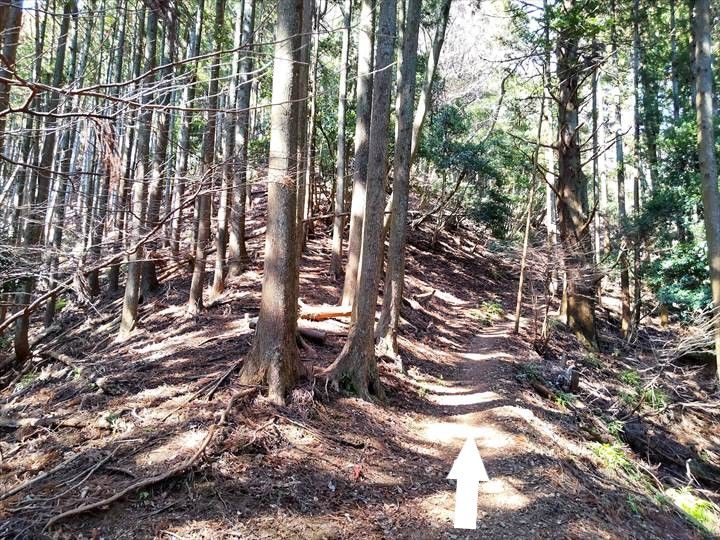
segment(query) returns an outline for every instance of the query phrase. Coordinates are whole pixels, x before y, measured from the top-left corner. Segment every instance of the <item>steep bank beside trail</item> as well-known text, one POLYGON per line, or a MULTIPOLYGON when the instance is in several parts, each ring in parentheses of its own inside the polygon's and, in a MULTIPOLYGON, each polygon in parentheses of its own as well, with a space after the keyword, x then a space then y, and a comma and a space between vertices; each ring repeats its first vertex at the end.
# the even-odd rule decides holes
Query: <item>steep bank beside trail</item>
MULTIPOLYGON (((386 403, 368 403, 349 395, 330 395, 319 377, 296 389, 287 408, 272 407, 252 388, 238 388, 234 377, 253 334, 248 322, 258 311, 261 266, 258 261, 197 319, 187 320, 183 309, 190 277, 181 269, 166 281, 162 292, 143 304, 141 327, 128 342, 115 344, 111 300, 89 324, 81 312, 68 308, 65 328, 41 343, 33 368, 2 392, 0 536, 133 538, 481 538, 699 538, 714 522, 691 524, 692 514, 673 505, 666 488, 682 489, 682 472, 622 446, 623 434, 609 419, 632 412, 645 427, 671 411, 679 425, 694 419, 695 435, 687 430, 683 448, 693 456, 700 455, 690 439, 709 427, 705 416, 673 406, 675 398, 668 389, 665 411, 639 404, 598 404, 597 394, 622 402, 621 391, 641 390, 653 360, 648 354, 625 348, 588 356, 557 324, 544 359, 529 345, 532 322, 526 320, 520 337, 510 334, 515 289, 515 258, 492 250, 471 235, 458 242, 443 236, 436 251, 430 248, 430 232, 413 232, 408 261, 408 296, 400 345, 406 373, 399 372, 391 362, 380 361, 388 398, 386 403), (455 485, 445 477, 467 436, 475 438, 491 480, 480 486, 478 530, 467 532, 452 529, 455 485), (550 384, 569 361, 581 372, 580 389, 574 396, 550 384), (101 502, 125 491, 125 496, 44 527, 64 512, 101 502), (632 361, 639 381, 626 374, 632 361)), ((338 285, 327 276, 328 241, 322 237, 311 240, 302 266, 301 297, 306 304, 332 303, 337 297, 338 285)), ((304 360, 318 372, 340 351, 347 332, 346 318, 320 322, 327 339, 303 350, 304 360)), ((704 452, 710 477, 717 444, 710 437, 704 452)), ((702 390, 707 380, 690 372, 683 380, 702 390)), ((714 498, 713 486, 700 479, 703 496, 714 498)), ((262 238, 255 238, 251 247, 259 253, 262 238)))

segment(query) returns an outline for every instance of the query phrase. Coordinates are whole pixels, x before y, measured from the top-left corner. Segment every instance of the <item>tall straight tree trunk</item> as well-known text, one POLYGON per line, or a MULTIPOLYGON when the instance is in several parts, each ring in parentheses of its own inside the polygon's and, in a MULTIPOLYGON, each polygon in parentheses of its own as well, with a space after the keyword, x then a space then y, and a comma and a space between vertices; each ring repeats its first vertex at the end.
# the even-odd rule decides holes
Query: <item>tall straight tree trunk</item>
MULTIPOLYGON (((134 150, 136 146, 137 122, 139 121, 139 112, 131 111, 126 125, 124 142, 126 157, 124 171, 118 187, 118 201, 116 207, 116 219, 115 227, 117 234, 115 249, 119 250, 126 246, 127 240, 126 227, 129 222, 128 217, 130 213, 129 208, 131 193, 131 181, 133 174, 133 168, 134 150)), ((139 38, 133 41, 133 48, 131 72, 134 79, 138 80, 142 66, 143 51, 145 46, 145 9, 142 5, 135 15, 136 34, 139 38)), ((110 267, 108 275, 109 289, 114 292, 120 289, 120 264, 115 264, 110 267)))
MULTIPOLYGON (((578 118, 581 99, 579 92, 579 73, 582 68, 579 56, 579 40, 572 29, 558 35, 557 73, 559 84, 558 117, 559 138, 558 145, 558 191, 559 195, 558 206, 560 239, 563 246, 566 273, 567 323, 571 330, 587 348, 597 349, 597 340, 595 324, 595 273, 588 219, 583 207, 585 181, 582 174, 578 126, 578 118)), ((564 5, 575 9, 574 0, 566 0, 564 5)))
POLYGON ((358 49, 356 93, 356 119, 354 139, 354 166, 347 262, 343 289, 340 304, 345 305, 352 305, 355 299, 358 285, 358 275, 363 226, 366 202, 366 187, 368 160, 368 141, 370 129, 373 85, 373 34, 374 0, 361 0, 358 28, 358 49))
MULTIPOLYGON (((623 142, 622 117, 622 92, 618 87, 617 92, 617 99, 615 103, 615 138, 616 160, 617 190, 618 223, 621 242, 619 258, 621 297, 621 332, 624 338, 629 337, 631 326, 631 302, 628 251, 631 244, 627 234, 626 190, 625 183, 625 166, 623 142)), ((611 26, 611 41, 614 69, 619 72, 619 66, 617 26, 618 19, 615 1, 613 0, 612 6, 613 20, 611 26)))
POLYGON ((270 400, 276 403, 283 403, 287 392, 303 372, 296 344, 297 319, 296 196, 297 124, 297 104, 292 101, 294 76, 299 55, 293 39, 300 30, 302 0, 278 0, 273 70, 270 147, 268 174, 268 200, 264 271, 259 319, 251 350, 242 368, 240 380, 243 384, 267 383, 270 400))
MULTIPOLYGON (((60 254, 65 226, 66 202, 67 190, 73 162, 73 150, 79 135, 79 122, 70 120, 59 142, 58 148, 59 154, 59 170, 55 186, 56 196, 54 206, 48 211, 52 214, 48 242, 51 249, 48 250, 48 260, 49 288, 54 288, 60 277, 58 270, 60 254)), ((68 76, 70 81, 74 81, 77 71, 77 61, 79 45, 79 24, 77 13, 74 13, 74 22, 73 38, 70 50, 70 54, 68 76)), ((52 323, 55 315, 57 295, 52 295, 46 302, 44 317, 44 325, 48 328, 52 323)), ((84 35, 83 46, 86 50, 93 25, 89 24, 84 35)), ((70 106, 73 110, 77 108, 80 98, 76 96, 70 106)))
POLYGON ((238 73, 236 104, 239 111, 237 118, 237 129, 235 137, 235 157, 237 161, 233 181, 233 193, 230 220, 230 229, 228 262, 229 266, 228 271, 229 276, 236 276, 240 274, 248 258, 245 243, 245 227, 247 190, 248 154, 250 106, 250 100, 253 81, 251 74, 254 66, 252 52, 255 12, 254 0, 244 0, 241 22, 241 33, 240 42, 243 48, 237 61, 238 73))
MULTIPOLYGON (((39 166, 33 174, 34 189, 29 190, 30 195, 28 203, 29 211, 27 225, 24 232, 23 247, 27 257, 31 259, 37 258, 32 251, 41 245, 46 213, 48 209, 49 193, 51 183, 57 132, 57 119, 53 116, 47 116, 44 125, 45 136, 40 154, 39 166)), ((63 12, 55 55, 55 62, 52 81, 55 88, 60 87, 64 81, 65 59, 71 14, 76 10, 75 0, 66 0, 63 4, 63 12)), ((28 340, 29 324, 29 313, 26 313, 16 321, 14 343, 15 359, 18 364, 30 357, 30 348, 28 340)), ((27 276, 20 281, 16 304, 22 306, 29 304, 35 283, 34 276, 27 276)), ((56 113, 60 102, 60 93, 51 91, 48 101, 47 112, 56 113)))
MULTIPOLYGON (((603 245, 602 240, 603 218, 600 206, 600 181, 599 158, 599 137, 600 129, 598 96, 599 88, 599 66, 595 66, 593 70, 591 95, 592 109, 591 113, 592 119, 592 164, 593 186, 593 203, 596 208, 594 216, 594 239, 595 243, 594 247, 596 264, 600 264, 603 258, 603 245)), ((593 48, 597 50, 597 44, 593 41, 593 48)))
MULTIPOLYGON (((124 9, 123 0, 117 0, 116 5, 117 16, 120 17, 120 23, 118 28, 117 43, 115 50, 113 64, 113 75, 112 80, 117 83, 122 81, 123 65, 125 51, 127 16, 127 10, 124 9)), ((122 232, 119 226, 119 218, 122 211, 120 207, 121 193, 124 189, 125 177, 121 170, 116 178, 111 181, 111 186, 115 186, 110 200, 113 212, 111 223, 113 244, 112 248, 115 253, 121 249, 122 232)), ((108 271, 108 289, 114 294, 119 288, 119 265, 112 265, 108 271)), ((112 127, 113 145, 116 145, 116 139, 120 137, 124 128, 128 129, 126 123, 112 127)), ((117 147, 119 160, 122 155, 123 149, 122 142, 117 147)), ((114 96, 118 96, 119 88, 112 91, 114 96)), ((130 153, 129 147, 126 152, 130 153)))
POLYGON ((673 108, 673 121, 677 124, 680 117, 680 89, 678 73, 677 35, 676 18, 676 0, 670 0, 670 27, 671 49, 671 80, 673 108))
POLYGON ((698 131, 698 155, 703 187, 703 209, 708 251, 712 297, 714 309, 715 333, 715 348, 718 370, 718 378, 720 378, 720 201, 718 190, 718 178, 713 121, 713 85, 711 36, 712 24, 710 0, 696 0, 694 20, 696 93, 695 97, 698 131))
POLYGON ((426 116, 430 106, 432 86, 439 61, 442 48, 449 19, 451 4, 452 0, 444 0, 440 9, 438 20, 431 51, 428 57, 423 85, 415 112, 413 124, 412 137, 411 162, 413 161, 417 153, 419 146, 419 139, 426 116))
MULTIPOLYGON (((8 5, 3 6, 0 13, 4 19, 0 25, 0 46, 2 49, 4 61, 0 63, 0 77, 6 79, 10 79, 11 75, 6 66, 14 67, 22 22, 22 0, 11 0, 8 5)), ((8 83, 0 82, 0 111, 7 109, 9 103, 10 87, 8 83)), ((5 128, 7 119, 7 115, 0 115, 0 154, 4 153, 5 128)))
MULTIPOLYGON (((197 315, 203 308, 203 290, 205 281, 207 248, 210 236, 211 206, 212 197, 211 189, 214 184, 213 177, 213 166, 215 155, 215 145, 217 121, 218 95, 220 64, 220 58, 215 56, 210 73, 210 80, 208 88, 208 119, 203 140, 201 173, 200 183, 205 186, 202 193, 198 196, 197 211, 198 225, 195 246, 195 256, 188 305, 188 314, 197 315)), ((213 42, 216 50, 222 50, 222 31, 224 19, 225 0, 215 0, 215 22, 213 32, 213 42)))
MULTIPOLYGON (((132 209, 131 242, 138 242, 146 231, 145 225, 147 194, 147 173, 149 168, 150 140, 153 117, 153 108, 141 108, 138 119, 136 158, 136 168, 132 190, 132 209)), ((120 339, 128 337, 136 325, 139 298, 141 274, 141 266, 145 251, 144 246, 138 245, 134 251, 128 255, 127 274, 119 334, 120 339)), ((154 9, 150 9, 147 16, 144 69, 145 73, 151 72, 156 65, 158 18, 158 12, 154 9)), ((151 74, 144 84, 145 88, 142 94, 142 105, 148 104, 153 98, 149 89, 152 78, 151 74)))
POLYGON ((305 185, 305 206, 304 211, 305 225, 305 229, 304 233, 306 238, 312 234, 314 230, 314 222, 310 218, 314 211, 315 206, 316 176, 315 172, 316 164, 315 156, 316 150, 317 115, 318 93, 319 84, 318 79, 319 50, 321 6, 317 6, 315 12, 315 24, 313 30, 313 55, 311 65, 311 69, 310 88, 311 88, 307 153, 307 165, 305 185))
POLYGON ((373 81, 373 95, 367 177, 367 196, 365 216, 363 227, 361 257, 362 270, 360 274, 356 300, 354 307, 356 314, 355 322, 351 327, 347 341, 342 351, 326 372, 329 381, 338 389, 341 381, 350 381, 352 388, 361 398, 369 399, 371 393, 379 397, 384 395, 377 368, 374 347, 374 327, 380 269, 380 253, 383 229, 384 187, 386 175, 388 131, 393 73, 389 68, 393 62, 394 44, 396 28, 396 0, 381 0, 376 41, 377 45, 375 60, 376 70, 373 81))
POLYGON ((402 32, 403 40, 399 61, 398 80, 397 113, 392 200, 393 213, 391 217, 382 309, 375 335, 385 350, 397 359, 398 353, 397 339, 404 286, 407 220, 411 163, 411 151, 419 26, 422 0, 408 0, 404 17, 405 25, 402 32))
MULTIPOLYGON (((190 150, 190 134, 192 118, 192 112, 186 109, 191 107, 196 95, 197 71, 196 63, 192 63, 186 75, 188 80, 183 87, 182 101, 184 109, 181 113, 177 158, 176 174, 174 179, 173 208, 171 249, 175 257, 179 254, 184 217, 184 213, 180 208, 183 203, 187 178, 190 150)), ((204 6, 204 0, 199 0, 196 12, 195 24, 191 27, 186 54, 188 58, 198 57, 202 33, 204 6)))
MULTIPOLYGON (((156 227, 160 221, 160 214, 164 190, 164 184, 168 169, 167 165, 170 134, 170 113, 167 109, 157 113, 157 133, 153 155, 151 177, 148 191, 147 214, 147 226, 148 230, 156 227)), ((171 9, 164 19, 164 41, 162 53, 162 65, 164 66, 160 72, 160 81, 167 81, 167 85, 171 88, 174 71, 172 65, 175 59, 176 23, 171 9)), ((148 242, 146 251, 147 260, 143 262, 141 283, 143 296, 148 296, 159 287, 154 257, 159 245, 158 239, 154 238, 148 242)), ((158 101, 160 105, 168 107, 171 101, 171 90, 162 88, 158 101)))
POLYGON ((345 0, 343 11, 343 24, 342 45, 340 63, 339 93, 337 119, 338 132, 337 137, 336 162, 336 184, 332 241, 331 272, 335 279, 339 279, 342 273, 342 253, 344 222, 343 218, 345 193, 345 180, 347 168, 346 161, 346 141, 345 130, 346 124, 347 82, 348 61, 350 45, 350 33, 352 0, 345 0))
MULTIPOLYGON (((633 77, 634 99, 634 140, 635 162, 635 173, 633 179, 633 216, 636 221, 639 217, 640 211, 640 197, 642 166, 642 160, 640 138, 640 127, 641 123, 640 112, 640 94, 639 89, 640 67, 640 42, 639 23, 640 13, 639 0, 633 0, 633 77)), ((640 232, 639 227, 635 226, 636 232, 633 239, 633 295, 634 299, 633 312, 633 328, 636 333, 639 329, 639 325, 641 317, 641 267, 640 232)))
POLYGON ((297 92, 298 106, 298 139, 297 193, 297 206, 296 210, 297 232, 296 240, 297 244, 296 254, 299 266, 305 241, 305 206, 307 166, 307 152, 308 104, 309 72, 311 53, 311 39, 314 8, 314 0, 304 0, 303 5, 301 28, 299 39, 300 61, 297 72, 298 82, 297 92))
MULTIPOLYGON (((211 302, 225 290, 225 260, 228 249, 228 235, 230 195, 235 183, 235 171, 238 166, 235 154, 237 119, 237 113, 225 113, 223 129, 225 134, 222 147, 224 161, 215 241, 216 249, 215 267, 210 295, 211 302)), ((233 42, 233 47, 236 51, 233 58, 231 74, 227 93, 228 108, 232 109, 237 106, 237 86, 240 66, 241 44, 243 21, 243 0, 236 3, 235 13, 236 21, 233 42)))

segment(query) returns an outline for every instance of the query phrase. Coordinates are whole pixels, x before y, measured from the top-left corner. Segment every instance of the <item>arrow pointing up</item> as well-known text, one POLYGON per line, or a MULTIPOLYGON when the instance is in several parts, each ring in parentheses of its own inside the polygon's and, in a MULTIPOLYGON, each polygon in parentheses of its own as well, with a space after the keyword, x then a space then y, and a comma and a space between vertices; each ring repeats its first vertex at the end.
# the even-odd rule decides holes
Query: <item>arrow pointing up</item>
POLYGON ((470 437, 466 440, 447 477, 457 481, 456 488, 456 499, 454 523, 454 528, 469 529, 476 529, 478 492, 479 487, 478 482, 490 481, 488 476, 474 438, 470 437))

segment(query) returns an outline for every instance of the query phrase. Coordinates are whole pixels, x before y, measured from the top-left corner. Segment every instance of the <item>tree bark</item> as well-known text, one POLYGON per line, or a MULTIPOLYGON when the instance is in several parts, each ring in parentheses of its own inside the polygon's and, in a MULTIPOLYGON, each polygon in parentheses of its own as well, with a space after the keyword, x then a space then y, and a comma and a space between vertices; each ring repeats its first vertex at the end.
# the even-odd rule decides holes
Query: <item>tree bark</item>
MULTIPOLYGON (((624 338, 628 338, 631 328, 631 304, 628 252, 630 241, 627 235, 627 221, 624 150, 623 145, 622 116, 622 94, 619 89, 615 105, 615 137, 617 189, 618 224, 621 241, 619 259, 621 298, 621 332, 624 338)), ((613 61, 615 69, 619 69, 617 23, 618 17, 614 0, 612 6, 613 19, 611 27, 611 36, 613 61)))
POLYGON ((677 124, 680 118, 680 89, 678 73, 677 35, 676 18, 676 0, 670 0, 670 27, 671 49, 671 82, 673 106, 673 121, 677 124))
MULTIPOLYGON (((181 241, 181 235, 184 219, 184 212, 178 208, 183 204, 185 192, 189 162, 190 146, 190 131, 192 119, 192 112, 188 110, 182 110, 180 118, 180 127, 179 131, 173 194, 173 208, 175 212, 172 219, 171 249, 174 255, 178 257, 181 241)), ((189 58, 199 56, 204 10, 204 0, 199 0, 196 12, 195 23, 190 29, 186 55, 189 58)), ((186 73, 187 81, 183 88, 182 101, 184 109, 190 107, 195 98, 197 82, 197 69, 194 62, 186 73)))
POLYGON ((238 166, 234 172, 232 205, 230 217, 230 231, 228 261, 228 274, 235 277, 241 273, 248 258, 245 243, 245 225, 247 173, 248 169, 247 156, 249 136, 250 101, 253 78, 250 73, 253 69, 252 45, 253 41, 255 12, 254 0, 245 0, 243 4, 241 36, 240 41, 243 47, 237 61, 238 67, 238 73, 236 105, 239 110, 237 118, 237 131, 235 137, 235 157, 238 166))
MULTIPOLYGON (((165 178, 168 171, 167 165, 170 136, 170 111, 164 110, 157 114, 157 133, 153 157, 151 177, 148 191, 147 214, 147 229, 155 228, 160 221, 160 213, 163 199, 165 178)), ((175 59, 176 29, 176 23, 172 10, 169 10, 164 19, 164 42, 162 54, 162 65, 166 66, 160 72, 160 81, 167 81, 167 85, 171 88, 174 72, 172 64, 175 59)), ((160 284, 157 277, 156 263, 153 259, 155 252, 160 246, 158 240, 154 238, 147 243, 147 260, 143 262, 142 271, 142 294, 146 297, 158 288, 160 284)), ((159 105, 168 106, 171 101, 171 90, 162 88, 158 101, 159 105)))
POLYGON ((411 162, 413 161, 417 153, 419 146, 419 139, 426 116, 430 106, 432 87, 444 40, 448 22, 452 0, 444 0, 439 13, 437 26, 433 40, 432 49, 428 58, 423 85, 415 112, 412 134, 411 162))
MULTIPOLYGON (((587 216, 583 205, 585 182, 581 169, 578 118, 581 99, 579 92, 580 69, 583 69, 579 56, 579 40, 575 29, 563 29, 558 35, 557 72, 559 84, 558 123, 559 132, 558 151, 558 191, 559 195, 558 206, 560 239, 563 247, 567 282, 566 286, 567 304, 567 323, 571 330, 585 346, 591 349, 597 349, 597 340, 595 324, 595 270, 592 258, 592 244, 587 216)), ((573 0, 568 0, 563 4, 571 10, 578 8, 573 0)))
MULTIPOLYGON (((211 206, 211 190, 214 185, 213 176, 213 166, 215 155, 215 145, 217 122, 218 94, 220 63, 220 58, 215 56, 210 72, 210 81, 208 87, 208 118, 203 139, 202 156, 202 164, 200 168, 200 179, 202 190, 198 197, 197 206, 197 235, 195 245, 195 255, 187 311, 191 315, 197 315, 203 309, 203 290, 205 282, 207 249, 210 236, 211 206)), ((222 50, 222 31, 224 19, 225 0, 215 0, 215 20, 213 34, 213 42, 216 50, 222 50)))
MULTIPOLYGON (((134 242, 140 239, 146 231, 145 225, 147 190, 146 178, 149 165, 150 141, 153 113, 153 109, 147 108, 139 113, 138 120, 136 158, 136 169, 132 191, 132 225, 131 236, 134 242)), ((141 244, 134 252, 128 255, 127 275, 119 334, 120 339, 128 337, 136 325, 139 298, 142 260, 144 256, 144 248, 141 244)), ((156 64, 158 16, 158 12, 151 8, 148 13, 146 27, 146 39, 144 69, 146 73, 154 69, 156 64)), ((152 96, 147 89, 142 93, 142 104, 150 103, 152 96)), ((153 79, 151 75, 144 85, 147 85, 153 79)))
POLYGON ((340 305, 352 305, 356 297, 364 216, 366 204, 366 187, 368 160, 368 142, 370 129, 373 85, 373 28, 374 0, 361 0, 358 28, 358 49, 356 93, 356 121, 354 139, 355 145, 350 224, 348 244, 348 252, 343 290, 340 305))
POLYGON ((346 166, 346 144, 345 127, 347 96, 347 77, 350 42, 350 32, 352 0, 345 0, 343 11, 343 29, 340 65, 339 93, 337 119, 338 128, 336 158, 336 184, 332 241, 331 272, 335 279, 339 279, 342 273, 342 254, 344 223, 343 215, 344 211, 346 166))
MULTIPOLYGON (((24 232, 23 247, 30 259, 37 258, 30 251, 41 244, 45 220, 45 214, 48 209, 48 198, 51 182, 58 122, 54 116, 47 116, 44 126, 45 132, 38 169, 33 173, 35 186, 35 190, 30 190, 29 211, 27 225, 24 232)), ((63 4, 63 12, 55 55, 55 62, 52 81, 54 87, 59 87, 63 84, 65 59, 71 14, 77 9, 74 0, 66 0, 63 4)), ((30 357, 30 348, 28 340, 29 322, 29 313, 25 313, 16 323, 14 342, 15 359, 18 364, 30 357)), ((31 275, 21 279, 16 301, 17 306, 25 306, 29 304, 35 283, 35 278, 31 275)), ((47 111, 56 112, 60 102, 60 93, 52 92, 48 99, 47 111)))
POLYGON ((381 0, 376 41, 377 47, 375 62, 376 71, 373 82, 373 94, 366 188, 367 194, 365 217, 363 223, 361 257, 362 270, 359 274, 358 290, 354 310, 356 317, 343 350, 326 372, 328 379, 335 388, 339 388, 341 381, 349 380, 353 390, 363 399, 368 399, 371 393, 382 398, 384 394, 378 373, 374 349, 374 326, 380 268, 380 245, 383 229, 384 188, 386 175, 388 129, 393 73, 389 68, 393 60, 396 25, 396 0, 381 0))
POLYGON ((376 330, 376 336, 385 350, 395 357, 399 354, 397 340, 404 285, 407 224, 411 162, 411 152, 417 57, 418 38, 420 21, 421 0, 408 0, 404 17, 403 41, 399 60, 398 81, 397 112, 392 200, 392 209, 387 257, 387 267, 384 280, 384 291, 381 315, 376 330))
POLYGON ((710 8, 710 0, 696 0, 694 22, 695 48, 695 68, 696 90, 695 100, 698 130, 698 155, 703 188, 703 209, 708 251, 712 295, 715 323, 715 350, 718 368, 717 372, 720 379, 720 294, 720 196, 718 189, 717 164, 715 150, 715 141, 713 123, 713 85, 711 36, 712 22, 710 8))
POLYGON ((240 382, 244 384, 267 383, 270 400, 281 405, 288 391, 303 372, 303 367, 298 357, 296 341, 298 307, 297 303, 296 216, 297 106, 292 100, 296 66, 299 58, 293 37, 299 32, 303 0, 278 0, 273 71, 270 146, 268 176, 268 201, 263 284, 258 324, 252 347, 240 373, 240 382))
MULTIPOLYGON (((4 20, 0 20, 0 44, 3 54, 3 62, 0 62, 0 77, 7 79, 12 78, 6 66, 14 67, 22 22, 22 0, 11 0, 0 8, 0 17, 4 20)), ((8 108, 10 93, 10 86, 8 83, 0 82, 0 112, 8 108)), ((5 128, 7 119, 7 115, 0 115, 0 154, 4 154, 5 128)))

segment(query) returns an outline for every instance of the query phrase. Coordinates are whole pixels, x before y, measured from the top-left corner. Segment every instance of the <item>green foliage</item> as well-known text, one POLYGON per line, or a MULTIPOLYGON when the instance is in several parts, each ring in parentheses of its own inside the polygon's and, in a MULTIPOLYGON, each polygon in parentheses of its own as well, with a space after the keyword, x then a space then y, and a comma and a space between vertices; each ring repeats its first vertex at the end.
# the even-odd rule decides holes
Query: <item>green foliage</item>
POLYGON ((591 450, 605 468, 618 472, 623 472, 631 478, 639 478, 641 475, 637 467, 628 457, 626 453, 625 448, 621 443, 591 443, 591 450))
POLYGON ((68 302, 69 301, 65 298, 60 297, 62 298, 58 298, 55 302, 55 311, 59 313, 61 311, 67 306, 68 302))
POLYGON ((619 378, 622 382, 631 386, 636 387, 639 385, 641 380, 639 374, 634 370, 625 370, 619 374, 619 378))
POLYGON ((624 421, 613 419, 606 421, 607 429, 615 438, 619 438, 621 434, 624 430, 624 421))
POLYGON ((441 106, 426 122, 420 142, 419 157, 430 163, 440 173, 429 187, 432 197, 442 198, 444 192, 458 175, 464 175, 466 181, 455 197, 470 219, 489 228, 495 236, 502 237, 506 234, 513 209, 513 199, 508 190, 508 185, 527 177, 527 159, 508 139, 506 135, 496 133, 481 144, 472 141, 472 134, 484 113, 480 110, 472 107, 463 109, 453 103, 441 106))
POLYGON ((467 311, 469 316, 479 321, 484 325, 487 326, 491 325, 504 316, 505 311, 502 305, 496 301, 483 301, 478 308, 472 308, 467 311))
POLYGON ((576 398, 574 394, 562 391, 558 391, 555 396, 555 403, 562 409, 566 409, 574 403, 576 398))
MULTIPOLYGON (((583 359, 583 363, 589 367, 599 369, 602 365, 602 361, 596 353, 590 352, 585 355, 583 359)), ((555 319, 552 319, 550 321, 554 323, 555 319)))
POLYGON ((24 375, 16 385, 14 390, 17 392, 22 390, 31 386, 38 377, 38 372, 29 372, 24 375))
POLYGON ((677 245, 662 259, 658 258, 649 264, 645 272, 647 282, 656 294, 659 301, 677 310, 682 314, 696 313, 707 307, 711 302, 708 267, 705 242, 697 243, 682 243, 677 245))
POLYGON ((640 511, 637 498, 633 495, 628 493, 627 498, 627 502, 629 507, 633 514, 638 515, 640 514, 640 511))
POLYGON ((652 386, 653 387, 644 388, 641 392, 642 401, 656 411, 664 410, 668 405, 669 399, 666 392, 660 388, 652 386))
POLYGON ((518 369, 519 369, 519 373, 518 378, 521 379, 532 380, 539 379, 540 374, 537 364, 521 364, 518 369))
POLYGON ((720 532, 720 508, 711 502, 696 496, 692 489, 688 487, 678 489, 672 488, 665 491, 665 495, 670 502, 683 513, 684 516, 705 533, 715 536, 720 532))
POLYGON ((621 392, 620 397, 622 401, 626 406, 634 408, 642 404, 646 405, 656 411, 661 411, 667 408, 669 401, 669 397, 665 391, 658 387, 652 386, 641 389, 639 388, 634 389, 629 392, 621 392))

